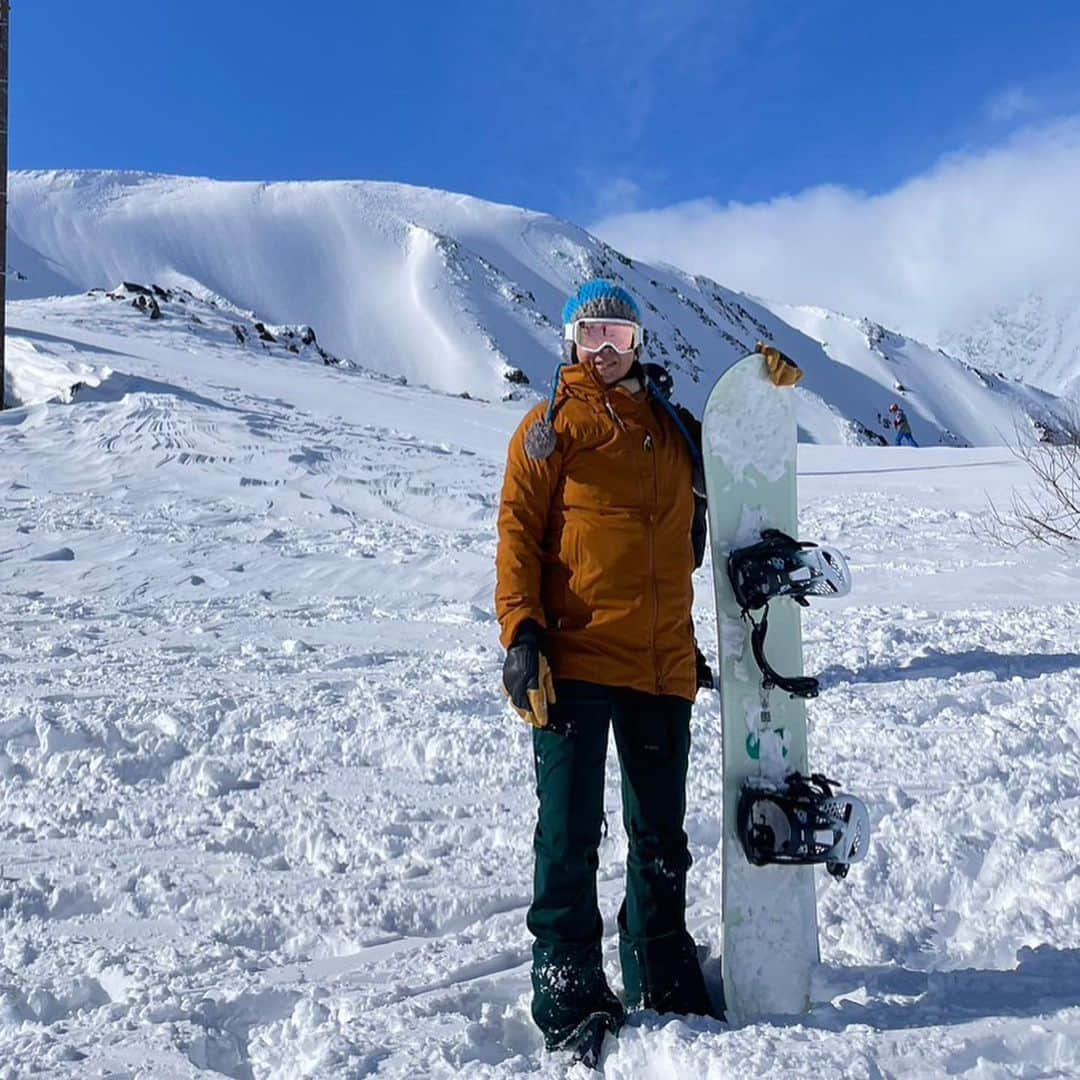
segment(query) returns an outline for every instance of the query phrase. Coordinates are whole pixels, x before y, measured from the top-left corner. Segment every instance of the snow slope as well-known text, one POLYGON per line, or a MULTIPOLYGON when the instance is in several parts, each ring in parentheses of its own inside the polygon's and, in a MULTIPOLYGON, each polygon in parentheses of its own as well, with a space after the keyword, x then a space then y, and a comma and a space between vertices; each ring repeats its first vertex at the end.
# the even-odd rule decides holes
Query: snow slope
POLYGON ((69 401, 80 388, 86 385, 96 386, 108 372, 108 368, 98 369, 84 361, 82 354, 65 342, 60 349, 50 348, 41 342, 10 335, 7 340, 4 401, 7 408, 55 400, 69 401))
MULTIPOLYGON (((466 401, 286 351, 232 341, 225 313, 160 318, 101 295, 11 304, 20 368, 47 354, 100 380, 67 403, 31 404, 0 415, 0 1077, 282 1077, 566 1075, 562 1062, 544 1053, 527 1008, 533 779, 527 730, 504 707, 492 606, 494 526, 505 444, 526 403, 466 401)), ((801 447, 802 532, 837 544, 851 556, 857 588, 844 602, 807 613, 808 665, 825 687, 811 710, 811 760, 867 798, 877 831, 870 857, 842 884, 819 879, 823 961, 807 1018, 732 1026, 639 1014, 604 1056, 605 1077, 1068 1077, 1080 1074, 1080 660, 1080 571, 1070 556, 993 549, 977 531, 990 493, 1000 500, 1028 477, 1007 451, 801 447)), ((693 854, 689 918, 698 941, 718 947, 720 887, 719 715, 715 696, 703 694, 695 708, 688 828, 693 854)), ((609 972, 617 982, 613 926, 626 864, 614 768, 600 872, 609 972)), ((705 650, 715 660, 710 588, 699 575, 696 617, 705 650)))
POLYGON ((771 309, 787 323, 818 343, 831 361, 848 369, 848 379, 839 374, 830 381, 844 391, 831 399, 847 416, 865 416, 857 380, 861 378, 891 389, 888 399, 882 399, 873 421, 865 420, 872 430, 893 441, 887 418, 890 402, 902 403, 920 445, 939 443, 950 445, 1011 445, 1031 438, 1031 425, 1042 435, 1050 437, 1070 408, 1048 393, 1002 374, 977 368, 865 319, 858 320, 820 308, 771 304, 771 309))
POLYGON ((942 342, 947 349, 981 367, 1004 372, 1052 392, 1080 399, 1080 295, 1069 281, 1065 280, 1057 292, 1033 293, 1011 306, 994 311, 973 325, 956 329, 943 335, 942 342))
POLYGON ((12 296, 26 298, 112 286, 122 280, 190 289, 196 295, 226 301, 272 323, 312 324, 329 350, 362 366, 439 389, 496 401, 520 391, 525 379, 534 392, 546 393, 561 347, 560 311, 566 296, 584 278, 602 274, 622 280, 643 303, 651 358, 671 366, 682 401, 698 411, 717 374, 761 339, 779 344, 804 367, 807 377, 799 398, 803 440, 837 444, 866 441, 893 399, 903 396, 920 442, 983 445, 1038 436, 1034 421, 1053 429, 1058 406, 1053 398, 983 376, 951 358, 901 340, 894 353, 920 357, 917 363, 884 363, 876 342, 845 347, 838 353, 780 318, 759 302, 673 268, 636 263, 569 223, 541 214, 438 191, 385 183, 240 183, 110 172, 14 173, 11 184, 12 265, 26 280, 12 280, 12 296), (912 377, 908 394, 894 389, 898 369, 912 377))

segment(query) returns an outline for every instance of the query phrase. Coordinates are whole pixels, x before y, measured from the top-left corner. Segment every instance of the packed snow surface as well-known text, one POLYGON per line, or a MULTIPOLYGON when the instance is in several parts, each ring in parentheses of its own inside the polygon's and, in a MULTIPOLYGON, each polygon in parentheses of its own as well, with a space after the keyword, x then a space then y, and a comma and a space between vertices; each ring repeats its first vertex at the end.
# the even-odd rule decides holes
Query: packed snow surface
MULTIPOLYGON (((492 600, 496 510, 506 442, 526 402, 486 403, 451 397, 277 349, 242 347, 205 325, 147 315, 101 296, 10 305, 21 367, 47 356, 82 375, 74 401, 28 404, 0 416, 0 1076, 260 1077, 564 1076, 566 1063, 546 1053, 528 1015, 529 901, 534 794, 528 730, 504 707, 492 600)), ((868 858, 842 884, 818 878, 822 960, 808 1016, 734 1026, 638 1013, 603 1056, 605 1077, 1064 1077, 1080 1075, 1080 570, 1073 555, 995 549, 980 531, 988 503, 1029 478, 1007 449, 800 447, 802 535, 827 540, 849 554, 857 583, 850 597, 806 614, 807 670, 822 674, 823 694, 810 706, 811 763, 868 800, 876 832, 868 858)), ((716 696, 702 693, 695 708, 687 827, 693 853, 688 920, 698 941, 717 950, 720 931, 720 728, 716 696)), ((613 764, 600 869, 608 973, 618 987, 613 924, 626 866, 613 764)), ((697 577, 697 626, 714 626, 708 568, 697 577)))

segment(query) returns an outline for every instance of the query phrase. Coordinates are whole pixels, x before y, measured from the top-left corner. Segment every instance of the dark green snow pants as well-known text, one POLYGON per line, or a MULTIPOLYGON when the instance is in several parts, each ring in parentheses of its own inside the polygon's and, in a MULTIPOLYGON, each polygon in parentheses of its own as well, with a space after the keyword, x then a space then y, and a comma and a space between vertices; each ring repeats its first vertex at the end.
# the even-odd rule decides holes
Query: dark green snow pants
POLYGON ((672 696, 659 696, 579 681, 558 680, 548 728, 533 731, 539 810, 535 839, 534 895, 527 922, 533 936, 533 1015, 550 1049, 565 1043, 584 1019, 597 1012, 607 1014, 615 1031, 624 1019, 623 1008, 609 989, 601 965, 602 920, 597 903, 596 877, 604 807, 604 776, 609 724, 614 730, 621 771, 623 819, 628 838, 626 894, 618 916, 626 1005, 666 1012, 712 1015, 694 944, 685 927, 685 883, 691 860, 683 827, 691 702, 672 696))

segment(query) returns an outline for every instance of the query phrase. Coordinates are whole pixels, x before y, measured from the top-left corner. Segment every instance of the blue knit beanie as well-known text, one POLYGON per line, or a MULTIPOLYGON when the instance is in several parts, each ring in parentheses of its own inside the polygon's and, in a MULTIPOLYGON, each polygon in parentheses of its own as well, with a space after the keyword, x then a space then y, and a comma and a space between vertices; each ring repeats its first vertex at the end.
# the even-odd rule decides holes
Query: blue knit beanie
POLYGON ((580 318, 600 318, 623 319, 641 323, 641 316, 637 303, 627 290, 607 279, 598 278, 583 283, 574 295, 565 304, 562 314, 564 324, 569 324, 580 318))

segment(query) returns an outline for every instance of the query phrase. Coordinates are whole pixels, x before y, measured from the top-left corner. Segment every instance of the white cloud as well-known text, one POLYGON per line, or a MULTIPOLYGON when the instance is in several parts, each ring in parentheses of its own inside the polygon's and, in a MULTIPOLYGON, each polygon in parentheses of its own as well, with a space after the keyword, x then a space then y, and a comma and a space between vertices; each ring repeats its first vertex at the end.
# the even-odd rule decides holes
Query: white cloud
POLYGON ((984 110, 987 118, 995 123, 1010 123, 1023 116, 1028 116, 1037 111, 1040 105, 1039 99, 1022 86, 1011 86, 992 96, 987 103, 984 110))
POLYGON ((709 198, 654 210, 611 215, 592 226, 592 231, 630 254, 706 274, 731 287, 781 301, 819 305, 874 318, 930 340, 951 329, 963 327, 997 307, 1015 304, 1028 293, 1070 291, 1080 299, 1080 117, 1023 131, 991 149, 953 155, 889 192, 871 195, 837 186, 823 186, 757 204, 720 204, 709 198))
POLYGON ((605 217, 633 212, 641 205, 643 193, 640 183, 630 178, 621 176, 609 177, 601 176, 596 171, 583 169, 578 171, 582 179, 582 185, 590 192, 595 214, 605 217))

